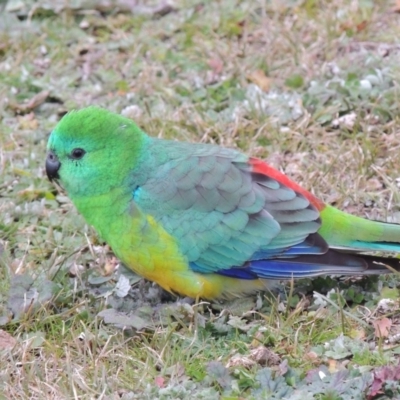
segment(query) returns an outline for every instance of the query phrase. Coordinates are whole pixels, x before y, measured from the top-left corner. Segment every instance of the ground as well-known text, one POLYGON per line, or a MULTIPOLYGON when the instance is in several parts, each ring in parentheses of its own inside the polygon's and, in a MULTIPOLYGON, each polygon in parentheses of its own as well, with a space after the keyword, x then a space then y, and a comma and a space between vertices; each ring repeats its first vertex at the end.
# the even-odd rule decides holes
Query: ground
POLYGON ((315 0, 289 1, 177 0, 173 2, 121 0, 7 1, 0 16, 0 388, 3 398, 28 399, 261 399, 371 399, 400 397, 400 335, 399 278, 395 275, 366 279, 322 278, 280 285, 272 292, 228 303, 193 302, 172 297, 126 270, 78 214, 66 196, 45 179, 44 166, 48 134, 66 111, 94 104, 131 117, 150 135, 187 141, 215 143, 236 148, 265 160, 330 204, 359 216, 400 223, 400 162, 400 114, 398 110, 400 71, 400 3, 372 0, 321 2, 315 0))

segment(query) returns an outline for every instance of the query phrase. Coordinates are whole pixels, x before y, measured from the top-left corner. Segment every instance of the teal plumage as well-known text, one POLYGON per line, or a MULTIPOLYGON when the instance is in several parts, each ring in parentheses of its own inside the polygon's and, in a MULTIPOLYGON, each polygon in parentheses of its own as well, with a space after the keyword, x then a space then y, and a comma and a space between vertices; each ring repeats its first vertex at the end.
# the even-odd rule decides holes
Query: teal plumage
POLYGON ((259 257, 271 250, 293 246, 305 240, 309 234, 317 232, 319 225, 319 213, 310 207, 309 201, 292 190, 282 186, 275 180, 259 175, 255 175, 247 163, 248 157, 234 150, 223 149, 200 144, 178 143, 169 152, 171 142, 155 139, 147 143, 150 151, 148 155, 135 171, 135 176, 141 176, 140 180, 135 180, 137 187, 133 200, 146 214, 150 214, 163 226, 166 231, 177 239, 180 249, 197 272, 213 272, 241 265, 258 254, 259 257), (161 162, 159 154, 163 154, 161 162))

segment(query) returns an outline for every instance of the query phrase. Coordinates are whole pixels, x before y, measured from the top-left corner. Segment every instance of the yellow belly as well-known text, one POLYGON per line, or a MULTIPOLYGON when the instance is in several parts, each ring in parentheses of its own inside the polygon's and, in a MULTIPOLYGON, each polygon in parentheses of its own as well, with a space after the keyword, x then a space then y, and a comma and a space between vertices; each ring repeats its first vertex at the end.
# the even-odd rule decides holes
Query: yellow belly
POLYGON ((154 281, 167 291, 194 298, 198 297, 208 299, 235 297, 266 288, 262 280, 242 280, 215 274, 201 274, 191 270, 187 259, 181 253, 175 239, 165 231, 163 227, 150 216, 146 216, 146 221, 139 224, 134 224, 131 229, 118 237, 113 236, 107 240, 118 257, 130 268, 138 274, 149 280, 154 281))

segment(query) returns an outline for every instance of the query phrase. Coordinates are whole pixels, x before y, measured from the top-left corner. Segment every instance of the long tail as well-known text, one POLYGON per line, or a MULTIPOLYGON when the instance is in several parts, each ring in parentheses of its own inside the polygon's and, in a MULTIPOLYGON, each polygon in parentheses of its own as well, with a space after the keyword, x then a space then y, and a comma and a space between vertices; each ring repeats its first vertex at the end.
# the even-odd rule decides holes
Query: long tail
POLYGON ((321 212, 322 226, 318 232, 326 241, 330 248, 347 250, 352 251, 369 251, 392 252, 400 252, 400 225, 369 220, 358 217, 348 214, 330 206, 326 206, 321 212))
MULTIPOLYGON (((365 253, 370 252, 389 253, 400 253, 400 225, 368 220, 348 214, 330 206, 326 206, 320 211, 322 224, 318 232, 328 245, 325 251, 293 256, 286 254, 279 255, 275 258, 256 260, 250 262, 248 272, 253 274, 262 279, 284 279, 308 277, 333 274, 338 275, 366 275, 389 273, 394 270, 400 272, 400 259, 389 255, 370 255, 365 253)), ((233 271, 224 271, 224 275, 230 272, 237 273, 233 271)))

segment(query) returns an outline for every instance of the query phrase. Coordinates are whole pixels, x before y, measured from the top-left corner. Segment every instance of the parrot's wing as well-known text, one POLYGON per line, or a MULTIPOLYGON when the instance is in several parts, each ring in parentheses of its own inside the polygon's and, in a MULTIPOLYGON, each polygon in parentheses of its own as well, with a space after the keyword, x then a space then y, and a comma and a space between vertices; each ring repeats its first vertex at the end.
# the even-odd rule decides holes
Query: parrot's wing
POLYGON ((305 196, 280 183, 266 174, 255 172, 247 157, 236 151, 206 146, 187 146, 179 144, 182 148, 178 156, 175 149, 170 158, 157 167, 144 184, 135 189, 134 200, 145 213, 151 214, 178 243, 183 254, 187 256, 191 268, 199 272, 217 272, 243 266, 249 261, 269 259, 278 256, 290 257, 301 254, 321 254, 327 251, 327 246, 323 239, 316 233, 320 226, 319 212, 305 196))

